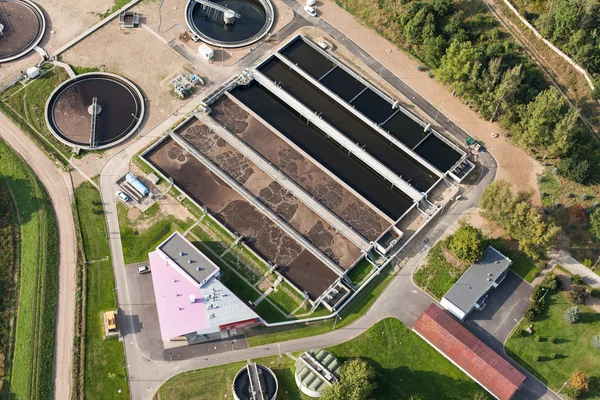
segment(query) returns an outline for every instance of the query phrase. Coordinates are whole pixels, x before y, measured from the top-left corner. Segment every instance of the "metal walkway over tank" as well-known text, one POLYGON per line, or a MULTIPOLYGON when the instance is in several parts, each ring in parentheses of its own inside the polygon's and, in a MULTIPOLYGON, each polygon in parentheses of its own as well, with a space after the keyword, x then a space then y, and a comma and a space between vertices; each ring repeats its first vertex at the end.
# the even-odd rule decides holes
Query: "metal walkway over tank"
POLYGON ((264 205, 252 194, 200 152, 189 144, 186 140, 176 133, 172 131, 171 136, 174 140, 203 164, 213 173, 241 195, 247 201, 254 207, 267 217, 288 235, 312 254, 320 261, 329 268, 336 274, 340 276, 344 275, 344 271, 326 256, 303 236, 300 234, 286 222, 264 205))
POLYGON ((274 167, 259 154, 235 135, 230 132, 207 115, 202 113, 197 113, 196 116, 206 125, 223 139, 239 151, 245 157, 266 173, 284 188, 305 204, 314 212, 333 227, 336 231, 341 233, 364 252, 370 251, 372 245, 359 234, 317 201, 303 189, 290 179, 278 169, 274 167))
POLYGON ((241 18, 241 15, 233 10, 215 3, 208 0, 193 0, 197 3, 204 5, 205 7, 213 9, 220 12, 224 13, 230 12, 234 14, 236 18, 241 18))
POLYGON ((414 200, 418 202, 424 198, 424 194, 420 192, 359 146, 320 117, 317 113, 306 106, 277 85, 264 75, 257 70, 253 70, 252 75, 257 82, 281 99, 299 113, 311 123, 321 130, 328 136, 353 155, 366 164, 394 186, 397 187, 414 200))

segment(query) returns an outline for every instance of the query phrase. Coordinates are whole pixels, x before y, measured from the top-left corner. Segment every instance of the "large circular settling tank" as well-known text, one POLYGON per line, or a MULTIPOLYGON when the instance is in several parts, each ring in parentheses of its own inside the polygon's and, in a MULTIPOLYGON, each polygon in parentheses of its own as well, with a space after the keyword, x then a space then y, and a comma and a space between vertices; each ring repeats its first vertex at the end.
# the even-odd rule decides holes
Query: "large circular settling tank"
POLYGON ((46 25, 44 16, 40 9, 35 4, 28 0, 0 0, 0 63, 7 62, 18 58, 26 54, 34 48, 41 40, 44 34, 46 25))
POLYGON ((186 21, 189 29, 203 41, 214 46, 230 48, 246 46, 257 41, 266 35, 272 26, 274 11, 272 5, 269 0, 214 0, 210 1, 198 0, 190 0, 186 8, 186 21))
POLYGON ((144 115, 144 105, 143 98, 138 88, 125 78, 112 74, 95 72, 80 75, 61 84, 50 96, 46 105, 46 121, 50 129, 59 140, 68 145, 91 149, 100 149, 113 146, 124 140, 138 129, 144 115))

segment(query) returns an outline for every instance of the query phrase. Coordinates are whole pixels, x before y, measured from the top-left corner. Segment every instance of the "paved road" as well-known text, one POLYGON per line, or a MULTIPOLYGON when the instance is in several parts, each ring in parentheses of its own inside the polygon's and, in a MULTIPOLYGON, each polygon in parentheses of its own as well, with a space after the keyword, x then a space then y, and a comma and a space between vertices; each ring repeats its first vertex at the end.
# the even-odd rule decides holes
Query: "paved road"
POLYGON ((37 176, 47 191, 55 213, 59 240, 59 253, 58 294, 54 373, 54 399, 69 399, 71 394, 72 370, 72 358, 74 331, 75 293, 76 237, 71 207, 72 197, 72 186, 68 174, 60 172, 42 151, 34 144, 32 140, 10 121, 5 115, 0 113, 0 135, 8 143, 21 155, 37 176))

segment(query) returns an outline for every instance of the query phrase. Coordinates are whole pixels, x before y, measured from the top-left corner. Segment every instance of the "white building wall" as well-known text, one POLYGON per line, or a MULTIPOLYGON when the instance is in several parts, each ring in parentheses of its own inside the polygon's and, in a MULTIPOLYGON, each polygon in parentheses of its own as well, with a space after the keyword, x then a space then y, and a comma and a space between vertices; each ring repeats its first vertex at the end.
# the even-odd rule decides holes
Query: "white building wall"
POLYGON ((449 301, 444 297, 441 301, 440 304, 446 309, 461 320, 462 322, 468 313, 466 313, 449 301))

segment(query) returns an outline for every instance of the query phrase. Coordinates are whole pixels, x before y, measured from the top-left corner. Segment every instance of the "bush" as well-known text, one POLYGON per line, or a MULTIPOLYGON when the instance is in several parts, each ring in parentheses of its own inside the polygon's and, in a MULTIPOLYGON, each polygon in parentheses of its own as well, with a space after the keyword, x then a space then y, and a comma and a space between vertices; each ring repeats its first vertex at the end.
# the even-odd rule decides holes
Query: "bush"
POLYGON ((541 356, 537 355, 536 357, 535 355, 535 360, 536 362, 540 362, 541 360, 541 356))
POLYGON ((541 285, 541 286, 545 287, 550 290, 553 291, 560 288, 560 282, 557 278, 556 274, 552 272, 549 272, 545 277, 541 285))
POLYGON ((461 260, 470 263, 474 263, 483 255, 483 236, 480 230, 468 225, 462 225, 455 233, 448 237, 447 244, 448 249, 461 260))
POLYGON ((593 261, 591 259, 585 258, 587 259, 584 259, 582 263, 584 263, 582 264, 588 268, 591 268, 593 264, 593 261))
POLYGON ((581 285, 583 282, 581 275, 577 274, 571 276, 570 281, 576 285, 581 285))
POLYGON ((572 287, 571 291, 569 293, 569 297, 571 301, 575 304, 582 304, 585 302, 585 298, 587 294, 587 291, 585 287, 580 285, 577 285, 572 287))
POLYGON ((534 338, 536 342, 540 342, 541 341, 541 337, 539 336, 535 336, 535 338, 534 338))
POLYGON ((552 337, 551 336, 548 340, 549 342, 553 344, 556 343, 556 338, 552 337))
POLYGON ((588 179, 590 175, 590 164, 588 160, 581 160, 573 157, 569 157, 559 161, 557 164, 558 174, 566 178, 577 183, 585 183, 588 179))
POLYGON ((579 390, 569 386, 569 387, 566 388, 565 391, 568 397, 572 399, 577 399, 581 394, 581 390, 579 390))
POLYGON ((535 316, 535 312, 531 309, 527 309, 524 314, 524 316, 527 320, 531 321, 533 320, 535 316))
POLYGON ((580 391, 580 393, 589 389, 589 379, 587 375, 583 372, 579 371, 572 374, 569 380, 570 386, 575 389, 580 391))
POLYGON ((591 340, 592 346, 596 348, 596 349, 600 349, 600 335, 595 335, 597 336, 593 336, 591 340))
POLYGON ((595 298, 600 298, 600 289, 596 288, 592 288, 594 289, 591 289, 590 295, 595 298))
POLYGON ((580 316, 580 312, 578 306, 568 308, 563 315, 565 322, 572 324, 576 323, 579 320, 580 316))
POLYGON ((550 356, 551 359, 555 359, 556 357, 556 353, 552 353, 550 356))

